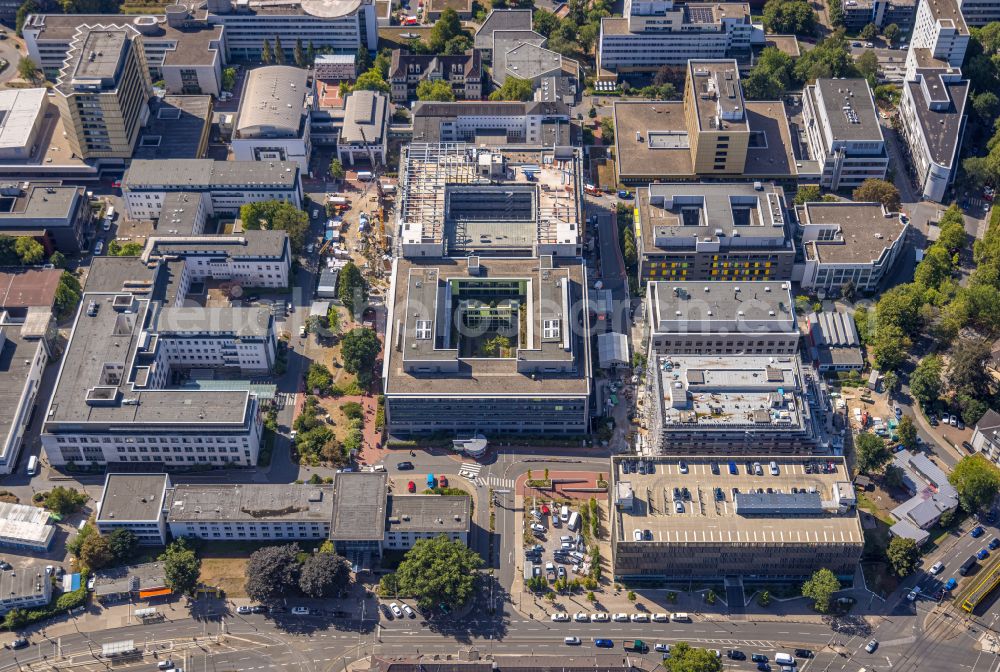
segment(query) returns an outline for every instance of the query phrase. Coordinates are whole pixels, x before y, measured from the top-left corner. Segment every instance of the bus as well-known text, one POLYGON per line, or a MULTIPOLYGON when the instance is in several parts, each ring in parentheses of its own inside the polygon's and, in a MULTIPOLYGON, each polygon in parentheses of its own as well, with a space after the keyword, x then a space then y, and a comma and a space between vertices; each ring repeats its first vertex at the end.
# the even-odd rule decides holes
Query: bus
POLYGON ((31 456, 28 463, 27 470, 27 475, 33 476, 37 474, 38 466, 38 461, 37 456, 31 456))
POLYGON ((967 593, 962 603, 962 609, 968 612, 973 612, 983 599, 989 595, 1000 583, 1000 563, 993 565, 988 571, 984 571, 970 592, 967 593))

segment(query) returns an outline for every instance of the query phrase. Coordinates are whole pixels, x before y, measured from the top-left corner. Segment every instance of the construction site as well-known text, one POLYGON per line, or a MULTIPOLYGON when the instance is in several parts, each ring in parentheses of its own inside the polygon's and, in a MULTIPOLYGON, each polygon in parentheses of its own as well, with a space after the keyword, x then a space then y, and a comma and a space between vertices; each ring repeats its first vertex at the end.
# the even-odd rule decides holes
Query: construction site
POLYGON ((581 158, 578 148, 564 147, 509 151, 501 148, 480 148, 464 143, 414 143, 402 149, 396 226, 397 254, 406 257, 491 256, 577 256, 581 254, 582 203, 581 158))

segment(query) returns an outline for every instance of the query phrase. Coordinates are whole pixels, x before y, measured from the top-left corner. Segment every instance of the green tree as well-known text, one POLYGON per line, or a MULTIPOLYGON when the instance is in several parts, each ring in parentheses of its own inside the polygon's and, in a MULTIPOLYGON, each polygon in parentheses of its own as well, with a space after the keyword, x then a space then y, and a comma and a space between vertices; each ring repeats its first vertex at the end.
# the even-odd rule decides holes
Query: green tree
POLYGON ((848 77, 859 76, 848 44, 842 31, 837 31, 820 41, 811 49, 803 53, 796 61, 793 69, 795 77, 799 82, 809 82, 819 78, 842 77, 848 77))
POLYGON ((250 230, 264 229, 271 230, 282 230, 287 233, 293 251, 300 252, 304 249, 309 227, 309 219, 307 213, 284 201, 271 200, 245 204, 240 208, 240 217, 245 229, 250 230))
POLYGON ((865 50, 857 60, 856 66, 859 72, 868 82, 871 87, 876 86, 879 69, 878 57, 873 50, 865 50))
POLYGON ((990 91, 987 91, 976 94, 973 98, 972 103, 973 109, 982 120, 989 122, 996 118, 998 113, 1000 113, 1000 100, 994 92, 990 91))
POLYGON ((92 571, 101 569, 109 565, 114 559, 114 555, 111 549, 107 538, 99 534, 91 534, 86 537, 81 546, 80 551, 80 560, 82 564, 92 571))
POLYGON ((57 315, 61 319, 67 317, 74 312, 79 304, 82 294, 82 288, 78 279, 71 273, 64 271, 61 275, 55 291, 54 305, 57 315))
POLYGON ((436 53, 445 53, 447 43, 454 38, 458 36, 469 36, 462 28, 460 19, 456 11, 452 8, 446 6, 432 28, 428 40, 428 44, 431 50, 436 53))
POLYGON ((916 568, 919 562, 920 553, 915 541, 909 538, 894 536, 889 542, 886 553, 892 573, 901 578, 910 575, 916 568))
POLYGON ((264 39, 261 56, 261 60, 266 66, 272 63, 274 59, 273 52, 269 40, 264 39))
POLYGON ((990 346, 986 341, 963 338, 958 340, 953 347, 950 355, 947 376, 950 385, 958 395, 966 395, 973 398, 985 399, 991 395, 991 384, 992 378, 987 369, 987 363, 991 357, 990 346))
POLYGON ((338 276, 338 298, 352 316, 356 316, 361 310, 367 300, 367 291, 366 284, 359 268, 352 262, 348 262, 341 270, 338 276))
POLYGON ((915 424, 910 416, 904 415, 900 420, 897 428, 897 432, 900 444, 908 448, 912 449, 916 448, 917 442, 917 432, 915 424))
POLYGON ((64 269, 67 263, 66 257, 61 251, 56 251, 52 253, 49 259, 49 263, 53 265, 56 268, 60 269, 64 269))
POLYGON ((15 20, 15 30, 18 37, 22 37, 22 32, 23 26, 28 16, 35 13, 38 13, 41 8, 39 4, 36 0, 25 0, 17 9, 15 20))
POLYGON ((892 371, 897 370, 906 358, 911 342, 901 328, 891 324, 884 325, 880 324, 876 331, 874 340, 871 345, 871 353, 877 367, 884 371, 892 371))
POLYGON ((45 253, 44 247, 36 240, 29 236, 18 236, 15 241, 15 250, 22 264, 29 265, 37 264, 44 259, 45 253))
POLYGON ((372 67, 372 62, 370 53, 366 46, 362 44, 358 48, 355 59, 357 72, 364 72, 368 70, 372 67))
POLYGON ((79 559, 81 556, 83 544, 89 536, 97 534, 96 528, 88 522, 79 532, 75 537, 66 542, 67 551, 75 557, 79 559))
POLYGON ((449 82, 444 80, 422 80, 418 85, 416 91, 418 100, 425 101, 451 102, 455 102, 455 94, 449 82))
POLYGON ((286 58, 284 49, 280 39, 280 36, 276 36, 274 46, 274 55, 275 63, 279 65, 284 65, 286 62, 286 58))
POLYGON ((278 602, 286 595, 298 588, 298 582, 300 566, 297 557, 300 550, 298 544, 263 547, 252 553, 247 562, 245 572, 245 589, 249 597, 255 601, 267 604, 278 602))
POLYGON ((811 37, 816 33, 817 15, 808 2, 804 0, 768 0, 764 6, 763 14, 765 29, 771 33, 785 34, 789 33, 804 37, 811 37))
POLYGON ((883 483, 886 488, 897 490, 904 486, 904 472, 900 467, 894 464, 888 464, 885 469, 883 476, 883 483))
POLYGON ((962 507, 968 512, 975 513, 990 505, 1000 490, 1000 473, 995 466, 989 463, 981 454, 963 457, 956 465, 948 476, 948 480, 957 490, 962 507))
POLYGON ((559 18, 553 12, 540 8, 536 8, 533 13, 533 29, 545 37, 549 37, 559 24, 559 18))
POLYGON ((914 397, 924 406, 932 405, 940 397, 942 390, 942 376, 944 368, 943 360, 937 355, 928 355, 919 361, 909 381, 910 390, 914 397))
POLYGON ((874 23, 870 23, 865 26, 862 29, 859 33, 859 39, 867 41, 873 40, 877 36, 878 32, 878 27, 874 23))
POLYGON ((820 613, 827 613, 830 608, 833 594, 840 589, 840 582, 830 569, 822 568, 813 573, 812 577, 802 585, 802 596, 814 600, 814 609, 820 613))
POLYGON ((298 586, 303 594, 311 598, 331 598, 343 592, 348 586, 350 582, 350 568, 346 559, 335 553, 312 553, 302 564, 299 575, 298 586))
POLYGON ((692 647, 686 642, 680 642, 671 646, 669 656, 663 660, 662 665, 667 672, 720 672, 724 669, 721 660, 717 658, 714 652, 704 648, 692 647))
POLYGON ((227 91, 232 91, 236 82, 237 72, 234 67, 228 67, 223 70, 222 77, 222 88, 227 91))
POLYGON ((929 289, 937 289, 941 283, 949 278, 953 267, 951 255, 943 245, 933 245, 927 252, 924 258, 915 268, 914 279, 915 283, 929 289))
POLYGON ((900 27, 896 23, 892 23, 883 28, 883 36, 890 45, 894 45, 897 41, 901 33, 900 27))
POLYGON ((481 556, 459 541, 453 541, 443 534, 435 538, 418 540, 410 551, 406 553, 396 572, 400 591, 415 598, 422 609, 429 610, 443 604, 453 609, 463 605, 472 597, 479 569, 484 565, 481 556))
POLYGON ((362 73, 357 79, 352 87, 352 90, 369 90, 378 92, 388 94, 390 90, 390 86, 385 80, 381 72, 373 68, 362 73))
POLYGON ((612 145, 615 141, 615 129, 614 120, 610 117, 603 117, 600 122, 602 142, 607 145, 612 145))
POLYGON ((18 631, 25 627, 29 621, 28 614, 24 609, 14 608, 5 615, 3 623, 4 628, 10 631, 18 631))
POLYGON ((923 303, 923 288, 915 283, 898 285, 882 293, 876 308, 877 323, 876 332, 884 326, 897 326, 908 335, 917 333, 921 325, 921 320, 919 310, 923 303))
POLYGON ((490 357, 504 357, 509 356, 509 352, 511 347, 511 340, 503 335, 498 335, 486 341, 483 345, 483 350, 484 354, 490 357))
POLYGON ((854 437, 856 464, 859 471, 866 473, 877 473, 891 460, 891 454, 882 438, 869 432, 861 432, 854 437))
POLYGON ((820 185, 803 185, 798 187, 794 201, 795 205, 801 205, 810 202, 817 202, 821 201, 822 195, 820 185))
POLYGON ((341 353, 345 370, 357 375, 359 383, 363 386, 367 386, 371 380, 373 366, 377 357, 381 350, 381 345, 374 330, 362 327, 356 327, 346 334, 342 340, 341 353))
POLYGON ((180 595, 184 594, 191 595, 200 582, 201 561, 183 538, 174 541, 168 546, 162 558, 166 584, 174 593, 180 595))
POLYGON ((346 173, 342 163, 339 159, 333 158, 330 163, 329 168, 331 177, 337 180, 341 180, 345 177, 346 173))
POLYGON ((39 69, 36 63, 28 56, 23 56, 18 63, 18 73, 19 77, 27 82, 33 83, 37 80, 39 73, 39 69))
POLYGON ((114 557, 115 562, 119 564, 124 564, 133 557, 139 546, 139 540, 133 531, 127 528, 117 528, 112 531, 108 538, 109 546, 114 557))
POLYGON ((313 362, 309 367, 306 377, 306 389, 315 394, 325 395, 329 393, 333 384, 333 378, 331 373, 326 366, 317 362, 313 362))
POLYGON ((533 95, 533 86, 531 80, 507 76, 500 87, 492 92, 489 96, 490 101, 530 101, 533 95))
POLYGON ((865 180, 862 184, 855 189, 852 195, 853 200, 857 201, 878 202, 882 203, 889 212, 898 212, 901 204, 901 198, 898 189, 890 182, 885 180, 874 178, 870 178, 865 180))
POLYGON ((879 84, 874 89, 874 97, 877 102, 883 105, 890 106, 897 106, 900 100, 901 94, 899 87, 893 84, 879 84))
POLYGON ((314 45, 312 39, 308 43, 306 54, 306 58, 309 65, 314 65, 316 56, 316 49, 314 45))
POLYGON ((754 100, 778 100, 785 93, 785 89, 777 78, 755 67, 742 82, 743 92, 747 99, 754 100))
POLYGON ((293 57, 295 62, 298 67, 303 68, 307 67, 308 65, 304 48, 301 38, 297 38, 293 51, 293 57))
POLYGON ((56 486, 47 493, 44 501, 45 507, 54 513, 64 516, 79 511, 86 502, 88 498, 86 493, 82 493, 73 488, 69 488, 62 486, 56 486))

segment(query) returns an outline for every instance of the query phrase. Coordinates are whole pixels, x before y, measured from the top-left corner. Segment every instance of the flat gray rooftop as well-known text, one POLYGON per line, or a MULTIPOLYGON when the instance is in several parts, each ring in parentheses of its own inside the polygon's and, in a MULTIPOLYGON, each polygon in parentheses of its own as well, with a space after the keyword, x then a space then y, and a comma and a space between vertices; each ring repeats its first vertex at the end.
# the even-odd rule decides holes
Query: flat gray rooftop
POLYGON ((165 587, 166 583, 164 566, 162 562, 153 562, 134 565, 117 567, 95 572, 95 595, 99 597, 109 595, 121 594, 165 587))
POLYGON ((224 256, 234 259, 284 259, 288 249, 288 236, 285 231, 275 230, 249 230, 237 235, 221 235, 169 236, 149 238, 142 258, 149 259, 165 255, 196 256, 224 256))
POLYGON ((865 264, 879 260, 887 249, 891 248, 906 229, 897 213, 888 213, 881 204, 848 202, 824 203, 816 202, 798 206, 799 220, 804 226, 812 224, 819 225, 838 226, 842 235, 839 239, 827 241, 811 241, 803 245, 806 256, 824 263, 842 263, 865 264))
POLYGON ((687 66, 687 86, 693 86, 696 95, 686 97, 695 101, 696 117, 700 131, 712 132, 749 130, 746 114, 746 108, 740 81, 738 66, 736 60, 689 60, 687 66))
POLYGON ((27 598, 44 595, 44 584, 52 581, 40 564, 33 567, 15 567, 11 570, 0 572, 0 594, 7 600, 18 597, 27 598))
POLYGON ((793 301, 789 283, 777 281, 743 281, 675 282, 649 282, 649 291, 655 311, 650 322, 656 331, 676 333, 707 332, 759 332, 790 333, 796 331, 793 301))
POLYGON ((335 541, 340 540, 357 541, 361 540, 382 541, 385 535, 388 475, 384 472, 350 472, 336 474, 334 484, 334 504, 330 538, 335 541))
POLYGON ((615 485, 612 492, 632 491, 634 501, 632 509, 620 511, 620 524, 615 526, 617 541, 632 542, 635 529, 651 531, 653 542, 743 544, 810 544, 864 542, 857 510, 852 503, 839 513, 835 487, 849 499, 855 495, 843 457, 833 457, 820 459, 762 456, 740 458, 717 458, 695 457, 643 459, 644 463, 654 465, 655 474, 621 473, 623 459, 636 463, 634 458, 614 458, 612 468, 615 485), (735 498, 760 489, 765 491, 758 499, 766 499, 768 487, 776 494, 787 495, 783 499, 796 500, 791 488, 808 493, 814 489, 822 505, 814 512, 791 515, 782 511, 781 497, 772 497, 773 512, 760 511, 750 515, 737 513, 735 498), (684 512, 676 512, 674 488, 682 492, 686 487, 691 499, 682 498, 684 512), (746 462, 761 464, 762 475, 746 474, 746 462), (769 466, 772 459, 776 462, 779 473, 771 476, 769 466), (806 473, 807 462, 817 466, 813 473, 806 473), (682 475, 679 464, 685 462, 688 472, 682 475), (719 474, 712 474, 712 463, 718 466, 719 474), (734 464, 737 474, 730 473, 729 462, 734 464), (717 494, 716 487, 721 489, 722 498, 717 494))
POLYGON ((390 531, 401 532, 430 532, 453 533, 469 532, 470 526, 471 498, 466 496, 440 495, 393 495, 388 498, 388 526, 390 531))
POLYGON ((951 78, 943 78, 945 71, 938 69, 917 69, 917 74, 924 80, 930 99, 926 96, 920 81, 908 81, 904 83, 912 95, 917 118, 933 161, 939 165, 950 167, 956 158, 963 125, 966 103, 969 91, 969 81, 964 79, 956 81, 951 78), (936 109, 929 107, 933 101, 936 109), (942 106, 944 101, 950 101, 942 106))
MULTIPOLYGON (((20 399, 24 393, 31 367, 41 345, 40 339, 29 340, 22 337, 20 325, 0 325, 0 436, 5 444, 19 409, 20 399)), ((12 455, 0 455, 5 461, 11 459, 12 455)))
POLYGON ((186 306, 184 307, 162 307, 155 316, 152 327, 157 333, 181 336, 197 336, 203 334, 231 335, 238 337, 263 339, 271 331, 272 319, 270 309, 262 306, 240 307, 212 307, 186 306))
POLYGON ((73 84, 99 84, 103 87, 115 84, 116 75, 128 46, 129 38, 125 29, 117 27, 96 28, 87 33, 82 43, 69 56, 77 60, 73 73, 73 84))
POLYGON ((689 431, 694 425, 705 431, 737 429, 743 427, 750 431, 794 430, 803 427, 806 421, 802 407, 802 374, 794 357, 698 355, 659 356, 653 364, 659 371, 663 398, 658 400, 663 418, 663 431, 668 432, 673 429, 689 431))
POLYGON ((214 521, 295 522, 329 524, 333 516, 334 502, 333 486, 302 484, 190 485, 177 485, 169 494, 167 504, 168 520, 180 522, 189 521, 214 521))
POLYGON ((257 186, 264 186, 272 188, 294 188, 299 179, 298 166, 295 162, 269 161, 217 161, 210 159, 173 159, 169 160, 136 160, 131 163, 122 181, 122 189, 145 190, 163 187, 174 189, 187 187, 202 190, 212 187, 236 187, 251 188, 257 186))
POLYGON ((243 428, 250 420, 249 394, 245 392, 202 392, 167 389, 136 389, 133 382, 137 366, 137 358, 141 361, 152 341, 141 335, 147 330, 149 318, 149 299, 134 298, 130 313, 116 311, 113 302, 117 295, 85 293, 63 360, 45 423, 45 431, 61 429, 62 423, 67 423, 76 431, 88 425, 93 428, 109 425, 118 428, 138 425, 148 429, 162 425, 178 426, 185 423, 208 432, 212 427, 243 428), (111 393, 107 403, 87 403, 88 390, 101 388, 111 393), (111 374, 108 364, 122 367, 121 380, 111 374), (95 316, 86 315, 90 301, 96 302, 98 309, 95 316), (134 399, 135 403, 125 404, 124 399, 134 399))
POLYGON ((163 505, 166 491, 169 486, 169 477, 165 474, 151 474, 113 473, 107 475, 105 485, 99 505, 100 509, 98 520, 110 522, 135 521, 152 521, 159 520, 163 505))
POLYGON ((856 78, 854 79, 817 79, 816 86, 818 97, 830 125, 834 141, 884 141, 870 87, 866 79, 856 78))

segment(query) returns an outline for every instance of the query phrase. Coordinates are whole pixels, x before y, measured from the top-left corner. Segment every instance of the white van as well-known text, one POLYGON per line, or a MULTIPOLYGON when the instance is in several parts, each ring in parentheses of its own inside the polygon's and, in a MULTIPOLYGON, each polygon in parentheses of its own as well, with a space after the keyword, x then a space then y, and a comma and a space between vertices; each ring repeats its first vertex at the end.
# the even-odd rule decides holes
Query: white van
POLYGON ((691 622, 691 618, 688 613, 682 612, 676 612, 671 615, 671 621, 678 622, 691 622))
POLYGON ((579 529, 581 520, 579 512, 574 512, 569 516, 568 527, 570 530, 575 532, 579 529))
POLYGON ((31 456, 28 463, 27 470, 27 474, 33 476, 37 474, 38 468, 38 461, 37 456, 31 456))
POLYGON ((567 522, 570 516, 569 509, 567 505, 563 505, 560 510, 560 514, 559 515, 562 522, 567 522))
POLYGON ((795 660, 790 654, 782 652, 776 652, 774 659, 776 664, 783 665, 795 665, 795 660))

